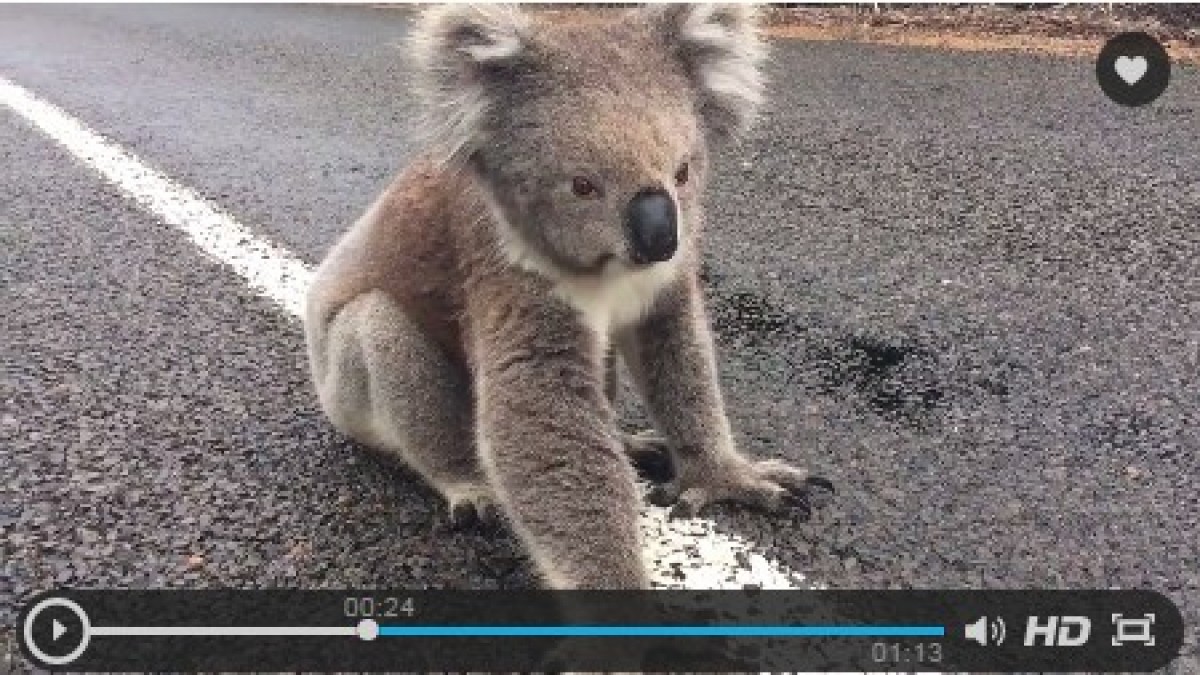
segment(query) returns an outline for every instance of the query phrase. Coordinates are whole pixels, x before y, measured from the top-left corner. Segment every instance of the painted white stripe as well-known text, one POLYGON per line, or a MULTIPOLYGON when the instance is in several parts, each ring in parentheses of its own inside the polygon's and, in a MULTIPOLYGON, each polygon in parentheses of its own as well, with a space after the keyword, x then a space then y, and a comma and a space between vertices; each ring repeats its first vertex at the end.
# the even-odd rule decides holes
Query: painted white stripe
MULTIPOLYGON (((290 252, 259 237, 216 206, 151 167, 58 108, 0 76, 0 102, 66 148, 79 162, 95 171, 165 223, 180 229, 209 256, 229 266, 255 290, 299 318, 306 290, 312 278, 312 269, 290 252)), ((641 514, 640 523, 653 582, 660 587, 703 589, 741 588, 748 583, 765 588, 811 587, 802 574, 786 568, 754 551, 753 544, 745 539, 716 531, 713 522, 702 518, 668 520, 667 509, 645 505, 641 514)))
POLYGON ((232 267, 253 289, 297 316, 303 306, 304 291, 311 280, 312 270, 286 250, 260 239, 228 215, 187 188, 179 185, 96 133, 55 106, 39 99, 28 91, 0 76, 0 101, 62 145, 84 164, 96 171, 165 223, 179 228, 208 255, 232 267))
POLYGON ((262 626, 258 627, 246 626, 93 626, 89 632, 95 636, 357 636, 357 626, 333 626, 329 627, 299 626, 262 626))

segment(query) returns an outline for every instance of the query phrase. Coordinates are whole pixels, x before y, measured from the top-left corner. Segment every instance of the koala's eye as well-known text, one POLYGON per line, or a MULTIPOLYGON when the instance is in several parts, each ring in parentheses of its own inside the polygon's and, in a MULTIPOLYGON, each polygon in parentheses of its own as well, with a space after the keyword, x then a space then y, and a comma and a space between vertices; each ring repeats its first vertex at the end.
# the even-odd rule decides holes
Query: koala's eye
POLYGON ((689 164, 685 161, 677 170, 674 176, 675 181, 677 186, 683 186, 689 181, 689 164))
POLYGON ((594 199, 600 197, 600 190, 592 181, 586 178, 578 176, 572 179, 572 190, 575 195, 581 198, 594 199))

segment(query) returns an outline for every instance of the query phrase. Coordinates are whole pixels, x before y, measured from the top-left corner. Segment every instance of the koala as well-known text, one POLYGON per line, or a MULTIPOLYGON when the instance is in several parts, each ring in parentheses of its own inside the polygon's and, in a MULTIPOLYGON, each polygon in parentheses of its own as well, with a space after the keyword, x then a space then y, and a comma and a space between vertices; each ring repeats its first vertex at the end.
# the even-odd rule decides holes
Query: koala
POLYGON ((645 447, 619 431, 610 396, 610 352, 623 359, 669 453, 675 476, 651 495, 656 504, 674 504, 674 515, 691 515, 712 502, 733 501, 776 510, 801 500, 820 479, 782 461, 756 461, 738 452, 724 408, 699 276, 704 195, 712 150, 746 129, 762 99, 765 46, 758 36, 754 12, 746 7, 654 6, 602 13, 582 21, 549 21, 511 7, 458 5, 424 10, 410 39, 416 89, 430 114, 420 125, 427 148, 385 191, 331 249, 314 276, 304 321, 314 383, 322 408, 335 427, 363 444, 400 458, 443 495, 456 522, 507 520, 549 587, 557 589, 648 589, 637 524, 638 493, 628 451, 645 447))

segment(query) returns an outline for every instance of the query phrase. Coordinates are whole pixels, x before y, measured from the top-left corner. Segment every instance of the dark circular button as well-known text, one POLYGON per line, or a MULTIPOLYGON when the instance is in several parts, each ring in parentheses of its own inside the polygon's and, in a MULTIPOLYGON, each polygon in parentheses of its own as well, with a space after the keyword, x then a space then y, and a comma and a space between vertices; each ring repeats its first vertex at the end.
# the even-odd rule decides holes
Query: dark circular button
POLYGON ((1104 45, 1097 60, 1096 73, 1099 84, 1104 93, 1114 102, 1128 106, 1139 106, 1147 104, 1158 98, 1167 88, 1170 75, 1170 65, 1168 56, 1162 45, 1150 35, 1140 32, 1129 32, 1116 35, 1104 45))
POLYGON ((66 665, 77 659, 88 646, 91 628, 87 615, 79 605, 65 598, 49 598, 39 602, 28 612, 23 623, 22 638, 27 652, 38 661, 50 665, 66 665))

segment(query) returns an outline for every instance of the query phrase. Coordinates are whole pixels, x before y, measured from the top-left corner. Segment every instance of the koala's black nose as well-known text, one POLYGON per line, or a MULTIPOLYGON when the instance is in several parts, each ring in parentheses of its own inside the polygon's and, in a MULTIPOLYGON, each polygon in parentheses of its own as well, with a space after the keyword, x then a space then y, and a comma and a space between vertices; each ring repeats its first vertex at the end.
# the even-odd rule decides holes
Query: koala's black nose
POLYGON ((655 189, 643 191, 634 196, 627 207, 626 222, 629 233, 634 262, 645 263, 665 261, 672 258, 677 248, 677 223, 675 203, 667 192, 655 189))

